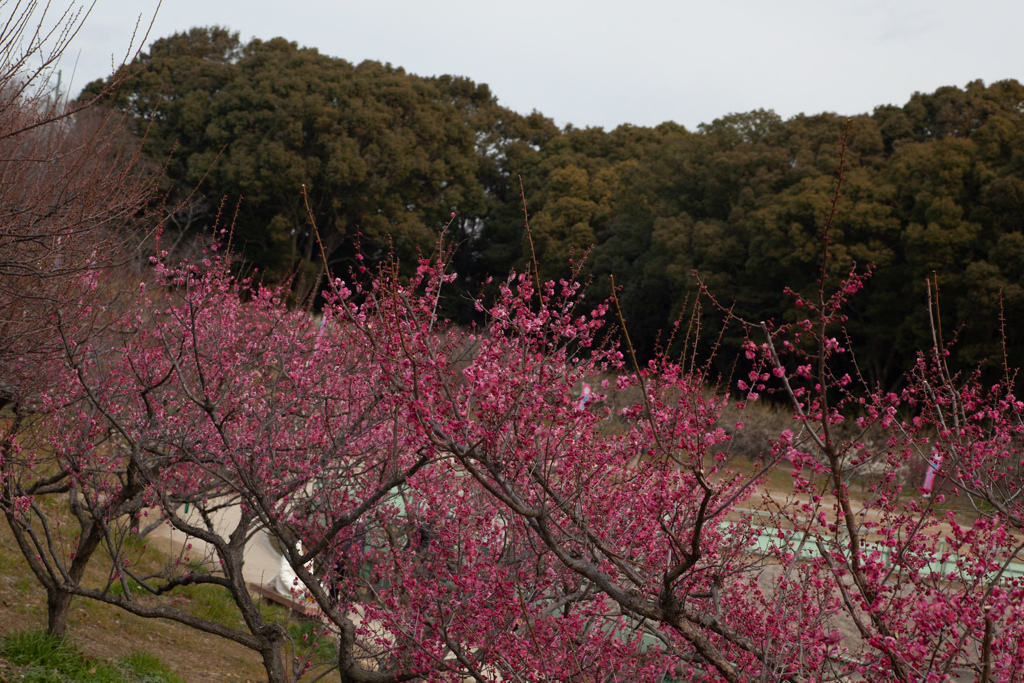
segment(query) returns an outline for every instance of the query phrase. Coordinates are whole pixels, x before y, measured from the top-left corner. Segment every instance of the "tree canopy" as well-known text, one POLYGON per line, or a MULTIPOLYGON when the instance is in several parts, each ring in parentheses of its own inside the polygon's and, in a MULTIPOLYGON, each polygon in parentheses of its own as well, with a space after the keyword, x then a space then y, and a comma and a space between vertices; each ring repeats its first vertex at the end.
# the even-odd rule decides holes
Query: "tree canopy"
MULTIPOLYGON (((734 314, 751 319, 787 321, 798 315, 783 288, 804 292, 815 288, 821 261, 820 242, 828 211, 828 194, 837 164, 836 152, 846 119, 835 114, 803 115, 784 121, 768 110, 727 116, 691 132, 669 123, 651 129, 623 126, 612 131, 567 129, 542 148, 527 187, 541 266, 548 274, 565 274, 567 253, 593 245, 589 266, 599 293, 606 293, 609 274, 623 290, 621 301, 634 338, 645 354, 652 354, 658 335, 699 292, 695 273, 723 305, 735 305, 734 314)), ((828 274, 834 280, 854 267, 873 272, 864 292, 852 303, 846 331, 861 344, 860 369, 874 382, 891 385, 914 363, 916 349, 928 344, 930 332, 924 307, 927 281, 938 282, 941 323, 948 330, 962 330, 953 358, 963 366, 989 359, 1003 365, 1001 320, 1021 315, 1020 257, 1024 159, 1024 87, 1012 80, 986 85, 977 80, 963 89, 951 87, 913 96, 903 108, 884 106, 850 120, 846 188, 831 238, 834 258, 828 274)), ((1021 338, 1016 330, 1003 329, 1011 364, 1022 360, 1021 338)), ((737 332, 724 341, 737 348, 743 339, 737 332)), ((505 242, 495 225, 489 241, 505 242)))
MULTIPOLYGON (((420 78, 390 65, 369 61, 356 66, 281 38, 240 42, 237 34, 217 27, 198 28, 155 41, 132 68, 145 67, 120 90, 114 102, 146 126, 148 154, 167 161, 167 179, 182 196, 197 186, 207 215, 196 227, 210 227, 223 196, 240 207, 233 230, 245 258, 277 279, 293 276, 299 293, 308 292, 323 266, 306 207, 308 202, 332 270, 352 262, 357 239, 371 255, 393 247, 401 258, 433 245, 436 234, 456 212, 455 240, 466 239, 489 209, 487 180, 493 181, 495 160, 526 120, 499 106, 487 86, 457 77, 420 78)), ((99 81, 87 87, 89 93, 103 85, 99 81)))
MULTIPOLYGON (((375 61, 354 65, 280 38, 241 43, 237 34, 213 26, 157 40, 132 68, 144 67, 109 100, 145 126, 148 154, 166 161, 170 190, 186 197, 197 185, 200 202, 187 213, 192 232, 208 228, 239 204, 232 238, 246 260, 271 282, 292 278, 297 300, 317 288, 324 261, 307 215, 303 187, 331 269, 350 268, 358 248, 371 260, 391 251, 409 265, 451 219, 448 242, 459 244, 455 265, 463 288, 538 260, 542 276, 565 277, 589 253, 584 272, 594 277, 591 302, 610 294, 609 275, 621 288, 620 301, 639 353, 650 357, 660 335, 700 291, 694 272, 723 305, 750 319, 792 320, 796 313, 782 286, 804 291, 816 285, 828 193, 846 117, 828 113, 783 119, 770 110, 731 114, 691 131, 670 122, 651 128, 623 125, 614 130, 557 128, 539 113, 524 116, 501 106, 487 86, 459 76, 421 77, 375 61), (524 235, 520 177, 530 206, 532 247, 524 235)), ((953 361, 969 365, 988 358, 1002 364, 1003 344, 1014 363, 1024 359, 1024 337, 998 322, 1024 313, 1024 134, 1024 86, 1013 80, 914 94, 903 107, 885 105, 850 120, 847 188, 833 234, 832 279, 856 267, 874 274, 851 310, 846 332, 863 344, 860 369, 875 383, 896 384, 930 334, 923 308, 926 281, 936 282, 943 327, 961 331, 953 361)), ((464 296, 454 295, 445 306, 464 321, 475 316, 464 296)), ((728 331, 723 343, 738 349, 743 334, 728 331)))

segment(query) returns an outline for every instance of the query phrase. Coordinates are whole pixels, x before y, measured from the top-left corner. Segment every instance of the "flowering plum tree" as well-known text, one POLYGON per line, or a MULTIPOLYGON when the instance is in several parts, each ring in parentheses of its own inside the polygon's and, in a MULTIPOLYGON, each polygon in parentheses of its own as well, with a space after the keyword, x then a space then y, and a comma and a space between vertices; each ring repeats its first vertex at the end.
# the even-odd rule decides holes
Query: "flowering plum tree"
MULTIPOLYGON (((859 290, 866 276, 852 274, 828 295, 824 265, 816 296, 796 301, 809 315, 797 324, 777 329, 762 323, 763 344, 748 343, 747 356, 771 372, 751 371, 752 391, 771 382, 791 402, 798 433, 787 430, 773 445, 794 464, 794 495, 781 505, 769 502, 766 508, 773 527, 788 530, 795 543, 781 547, 777 558, 786 569, 776 588, 778 606, 791 606, 780 615, 794 620, 808 611, 809 587, 831 601, 829 623, 848 626, 848 637, 841 642, 827 636, 800 645, 829 659, 828 674, 840 678, 854 675, 874 680, 937 681, 973 676, 980 680, 1018 680, 1023 671, 1024 624, 1019 606, 1022 595, 1020 469, 1021 402, 1015 399, 1012 373, 995 386, 981 387, 978 373, 962 379, 948 372, 938 322, 933 316, 934 348, 920 355, 917 369, 901 394, 881 392, 839 368, 857 370, 854 356, 839 342, 847 299, 859 290), (939 477, 947 483, 933 492, 918 488, 904 476, 915 461, 929 468, 942 462, 939 477), (867 496, 853 496, 850 481, 869 468, 880 473, 867 496)), ((829 234, 843 179, 844 136, 830 217, 826 226, 824 255, 828 259, 829 234)), ((788 662, 789 670, 812 675, 802 657, 788 662)), ((766 638, 778 642, 781 636, 769 630, 766 638)))
MULTIPOLYGON (((759 559, 750 552, 758 528, 729 522, 737 504, 753 494, 753 486, 773 464, 744 477, 723 467, 729 453, 720 447, 729 438, 717 422, 725 401, 709 394, 701 373, 661 358, 635 373, 624 373, 621 352, 590 349, 602 309, 589 316, 576 313, 576 285, 549 283, 537 291, 524 276, 503 289, 504 299, 490 310, 491 330, 458 383, 446 389, 452 403, 444 416, 432 416, 428 424, 437 447, 451 453, 481 487, 507 507, 525 533, 534 536, 547 562, 572 572, 572 589, 600 602, 606 631, 629 634, 637 648, 645 635, 659 653, 649 677, 679 661, 695 662, 694 673, 710 668, 729 680, 737 680, 755 663, 786 669, 785 653, 768 650, 759 637, 768 630, 770 616, 756 583, 759 559), (570 395, 584 376, 620 370, 616 390, 638 389, 640 402, 624 411, 617 429, 596 413, 580 411, 570 395)), ((795 624, 777 627, 779 634, 793 641, 819 629, 795 624)))
MULTIPOLYGON (((759 392, 777 391, 791 400, 796 429, 783 431, 771 446, 771 455, 751 477, 728 473, 725 453, 712 447, 728 438, 718 425, 724 400, 714 398, 702 373, 659 358, 632 374, 624 372, 616 352, 571 353, 589 347, 591 320, 574 316, 573 285, 552 283, 534 290, 526 277, 489 311, 490 329, 471 365, 445 393, 453 402, 424 423, 438 448, 451 453, 482 488, 499 500, 555 561, 606 602, 603 611, 657 637, 667 658, 693 663, 680 676, 730 680, 938 680, 974 675, 983 680, 1018 679, 1022 669, 1020 482, 1020 403, 1014 396, 1011 378, 989 389, 949 375, 940 346, 922 357, 917 376, 901 395, 879 392, 836 369, 857 365, 838 339, 846 303, 867 276, 852 274, 829 294, 825 265, 816 298, 800 302, 810 315, 793 326, 749 325, 762 341, 748 341, 749 377, 737 383, 745 401, 757 400, 759 392), (635 385, 640 397, 616 430, 593 414, 579 412, 568 396, 582 377, 610 367, 619 371, 619 388, 635 385), (942 456, 946 493, 925 498, 903 475, 913 461, 933 462, 933 448, 942 456), (782 459, 793 464, 794 489, 786 496, 752 490, 782 459), (881 477, 861 499, 850 493, 851 478, 880 464, 881 477), (965 496, 972 504, 966 511, 947 504, 945 494, 965 496)), ((834 217, 842 180, 841 163, 831 209, 834 217)))
MULTIPOLYGON (((97 311, 85 306, 55 321, 65 355, 42 369, 57 379, 41 398, 44 447, 21 444, 9 518, 29 562, 68 593, 111 603, 141 616, 170 618, 258 650, 272 681, 298 679, 311 662, 295 657, 289 672, 281 652, 289 638, 281 625, 266 621, 245 582, 246 542, 262 530, 276 538, 297 574, 296 592, 308 593, 338 644, 337 666, 346 680, 379 680, 484 678, 572 666, 579 672, 600 671, 608 649, 628 654, 619 665, 654 675, 665 667, 661 651, 638 657, 639 637, 626 614, 608 614, 608 599, 550 559, 501 504, 476 486, 460 461, 437 447, 466 376, 485 383, 497 381, 494 351, 505 354, 558 332, 556 346, 531 348, 531 356, 549 354, 549 368, 566 354, 565 339, 589 336, 599 323, 594 317, 581 324, 561 315, 543 315, 525 338, 496 327, 483 342, 435 319, 439 290, 450 279, 440 262, 424 261, 415 280, 404 286, 386 272, 350 292, 339 280, 321 323, 287 308, 278 292, 235 283, 220 260, 168 269, 157 263, 160 291, 140 287, 135 305, 107 325, 112 335, 79 339, 79 333, 95 330, 97 311), (68 480, 81 534, 100 543, 113 562, 107 579, 96 586, 68 570, 77 556, 51 531, 52 521, 26 484, 54 469, 68 480), (228 590, 247 626, 245 631, 200 618, 154 598, 197 583, 228 590), (195 540, 195 553, 153 572, 142 559, 143 541, 133 536, 143 515, 154 515, 195 540), (218 514, 229 507, 237 513, 228 524, 218 514), (556 647, 565 638, 577 644, 569 651, 556 647)), ((520 294, 507 289, 503 305, 524 310, 533 291, 522 279, 520 294)), ((547 398, 567 407, 563 386, 548 383, 547 398)), ((83 291, 94 286, 98 273, 81 278, 83 291)), ((581 414, 591 436, 596 421, 581 414)), ((481 394, 482 405, 492 412, 491 398, 481 394)), ((571 381, 581 370, 573 368, 561 381, 571 381)))
MULTIPOLYGON (((791 325, 750 324, 739 397, 721 393, 703 367, 661 355, 641 368, 626 338, 622 350, 603 333, 609 305, 586 308, 576 281, 541 283, 532 270, 498 283, 496 299, 478 305, 487 325, 465 330, 438 319, 439 297, 452 280, 443 242, 407 282, 390 266, 333 281, 321 319, 288 308, 282 292, 238 281, 215 251, 199 262, 167 266, 155 258, 156 287, 140 286, 131 305, 113 309, 82 303, 51 319, 60 357, 23 358, 18 377, 41 373, 52 379, 38 394, 37 440, 10 439, 4 510, 29 563, 64 593, 103 601, 142 616, 169 618, 255 649, 273 682, 320 676, 335 667, 343 681, 676 680, 765 681, 1019 679, 1024 664, 1020 577, 1014 574, 1021 547, 1020 412, 1010 378, 990 389, 947 372, 939 338, 901 395, 878 393, 844 371, 854 367, 840 338, 844 306, 865 279, 857 274, 799 301, 808 317, 791 325), (318 638, 337 643, 336 658, 286 657, 289 634, 261 611, 246 582, 247 543, 263 532, 274 538, 296 573, 294 589, 319 610, 318 638), (795 428, 781 431, 756 467, 735 467, 723 414, 773 390, 790 400, 795 428), (240 612, 243 629, 200 618, 162 598, 197 583, 227 592, 240 612), (194 539, 181 556, 154 571, 136 531, 149 515, 194 539), (934 460, 934 449, 943 455, 939 487, 926 499, 902 475, 909 462, 934 460), (40 496, 66 492, 80 532, 77 546, 69 546, 40 496), (88 578, 79 550, 84 537, 112 561, 105 579, 88 578), (854 496, 850 479, 869 468, 881 473, 867 494, 854 496), (585 407, 574 399, 583 380, 608 378, 585 407), (767 485, 784 463, 792 467, 792 490, 767 485), (636 398, 615 415, 602 401, 614 393, 636 398)), ((84 298, 104 277, 90 270, 75 281, 84 298)))
MULTIPOLYGON (((51 539, 45 512, 24 487, 17 491, 9 516, 27 557, 71 593, 115 604, 141 616, 167 617, 239 642, 260 652, 271 680, 287 680, 280 651, 288 636, 281 625, 267 622, 249 593, 243 573, 246 544, 259 529, 267 528, 293 556, 301 539, 315 556, 327 555, 338 537, 430 459, 430 453, 411 444, 393 390, 402 370, 389 361, 387 338, 368 332, 374 321, 357 308, 352 323, 336 328, 329 314, 322 332, 307 316, 287 310, 276 292, 253 289, 246 303, 220 261, 170 270, 158 265, 159 283, 168 289, 151 298, 143 284, 135 305, 116 321, 116 331, 99 341, 78 336, 93 329, 90 310, 56 321, 65 355, 45 370, 62 379, 41 397, 50 454, 45 463, 69 478, 83 533, 98 537, 113 562, 106 584, 91 587, 66 569, 67 551, 51 539), (141 542, 130 538, 141 516, 154 513, 207 548, 211 556, 185 557, 153 574, 135 568, 141 542), (246 633, 143 598, 194 584, 213 584, 230 592, 248 629, 246 633), (327 523, 328 540, 303 538, 299 531, 318 528, 315 519, 327 523), (226 528, 217 515, 229 507, 239 512, 226 528), (32 525, 30 510, 42 524, 32 525)), ((340 650, 351 658, 355 638, 351 622, 305 567, 310 557, 293 558, 300 575, 319 592, 325 613, 341 632, 340 650)), ((22 478, 11 478, 12 486, 41 475, 42 461, 32 454, 20 460, 22 478)), ((354 680, 395 680, 350 661, 346 675, 354 680)), ((305 662, 295 661, 292 676, 300 675, 305 662)), ((97 276, 92 274, 81 283, 88 290, 97 276)))
MULTIPOLYGON (((160 289, 139 288, 136 304, 106 324, 104 343, 78 334, 95 330, 103 313, 83 306, 56 322, 65 357, 46 369, 59 388, 42 397, 47 448, 20 443, 23 481, 57 470, 71 482, 74 511, 114 562, 106 583, 91 584, 67 569, 71 553, 50 530, 45 509, 23 488, 10 513, 36 563, 69 593, 106 601, 143 616, 172 618, 260 651, 271 680, 296 680, 309 672, 311 660, 282 656, 289 636, 261 613, 244 580, 246 541, 263 530, 275 537, 297 573, 296 589, 315 603, 337 642, 342 680, 605 679, 611 669, 635 679, 656 680, 668 670, 678 679, 822 680, 862 676, 900 680, 935 679, 974 670, 1003 679, 1019 670, 1018 580, 1006 574, 1020 547, 1015 401, 1006 385, 986 394, 969 381, 959 388, 938 363, 923 356, 919 377, 902 396, 853 393, 848 380, 829 371, 845 350, 830 335, 860 278, 852 278, 830 299, 807 305, 813 317, 791 328, 762 327, 764 342, 747 344, 751 369, 742 401, 775 386, 793 399, 796 429, 780 433, 767 460, 747 475, 731 471, 721 413, 727 400, 714 395, 700 369, 661 358, 631 373, 616 347, 595 343, 607 308, 581 313, 579 285, 514 276, 501 285, 484 330, 457 330, 435 317, 438 298, 449 276, 439 255, 404 284, 384 269, 359 286, 338 282, 321 321, 287 309, 279 293, 234 282, 219 259, 169 269, 158 263, 160 289), (145 514, 158 516, 206 549, 155 571, 145 568, 140 541, 129 533, 145 514), (157 599, 194 583, 228 590, 244 619, 246 631, 206 621, 157 599), (944 451, 944 492, 923 500, 899 477, 901 466, 937 446, 944 451), (582 380, 602 373, 614 381, 595 393, 631 392, 639 398, 619 415, 581 409, 573 397, 582 380), (783 499, 757 487, 783 461, 794 464, 795 489, 783 499), (881 459, 885 475, 862 500, 850 494, 850 476, 881 459), (941 506, 953 488, 985 508, 973 517, 941 506), (217 515, 229 506, 238 512, 228 525, 217 515), (902 406, 919 407, 915 419, 901 417, 902 406), (954 419, 960 427, 928 430, 954 419)), ((81 283, 87 291, 100 275, 91 272, 81 283)))
MULTIPOLYGON (((19 479, 20 447, 30 442, 38 398, 53 378, 41 369, 62 353, 59 337, 53 333, 53 320, 62 312, 79 305, 111 306, 117 299, 116 288, 79 289, 82 276, 118 262, 124 244, 145 211, 153 177, 136 168, 138 145, 133 145, 118 116, 90 110, 96 99, 71 103, 60 89, 60 78, 54 67, 88 13, 71 4, 54 19, 55 5, 15 2, 0 31, 0 415, 0 507, 10 520, 16 506, 27 504, 25 495, 67 493, 68 473, 42 467, 31 480, 19 479)), ((31 565, 47 593, 50 631, 60 635, 65 628, 70 599, 57 577, 31 565)), ((70 575, 79 578, 99 538, 86 532, 78 540, 75 559, 66 566, 70 575)), ((105 93, 113 92, 124 79, 114 78, 105 93)))

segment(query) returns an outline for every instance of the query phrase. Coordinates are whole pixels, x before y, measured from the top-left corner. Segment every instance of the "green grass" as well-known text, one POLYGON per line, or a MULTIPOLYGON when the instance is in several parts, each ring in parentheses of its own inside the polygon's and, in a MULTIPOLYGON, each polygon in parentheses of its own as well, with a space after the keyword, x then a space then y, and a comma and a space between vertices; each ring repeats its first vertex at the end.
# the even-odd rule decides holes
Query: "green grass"
MULTIPOLYGON (((147 594, 140 584, 134 580, 129 578, 127 582, 132 593, 136 597, 147 594)), ((114 595, 123 596, 124 594, 124 590, 121 581, 117 580, 112 583, 110 587, 109 592, 114 595)))
POLYGON ((208 620, 227 627, 245 630, 246 626, 236 605, 228 589, 221 586, 210 584, 201 584, 183 587, 175 590, 179 594, 188 598, 192 604, 185 610, 196 617, 208 620))
POLYGON ((134 678, 127 679, 136 683, 184 683, 158 656, 141 650, 135 650, 120 660, 121 666, 129 671, 134 678))
POLYGON ((322 664, 336 661, 338 657, 337 645, 332 639, 323 635, 317 638, 318 626, 310 620, 303 619, 289 624, 288 628, 289 634, 293 640, 299 657, 311 657, 312 664, 322 664))
POLYGON ((11 680, 29 683, 185 683, 156 656, 142 651, 134 651, 118 662, 114 663, 86 657, 66 638, 53 637, 44 631, 25 631, 10 635, 0 643, 0 654, 14 664, 25 668, 11 680))
MULTIPOLYGON (((204 619, 231 628, 246 630, 244 621, 228 589, 222 586, 210 584, 196 584, 177 588, 173 593, 187 599, 189 605, 183 609, 193 616, 204 619)), ((129 586, 136 597, 149 595, 135 580, 128 579, 129 586)), ((110 585, 110 593, 117 595, 123 595, 124 591, 119 580, 110 585)))

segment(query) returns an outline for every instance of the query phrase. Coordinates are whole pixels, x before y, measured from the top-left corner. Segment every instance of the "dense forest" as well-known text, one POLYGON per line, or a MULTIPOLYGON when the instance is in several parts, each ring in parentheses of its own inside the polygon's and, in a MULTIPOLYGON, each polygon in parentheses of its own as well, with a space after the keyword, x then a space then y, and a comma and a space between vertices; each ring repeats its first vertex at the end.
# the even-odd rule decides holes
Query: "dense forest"
MULTIPOLYGON (((849 118, 846 180, 832 238, 830 282, 854 268, 873 271, 865 289, 853 301, 846 330, 861 352, 858 368, 872 385, 897 386, 919 349, 930 346, 926 280, 938 283, 941 324, 947 337, 958 335, 951 357, 962 368, 987 360, 1002 368, 1004 343, 1012 367, 1024 362, 1024 245, 1024 86, 1013 80, 913 94, 903 107, 887 105, 853 118, 829 113, 782 118, 766 110, 729 115, 691 131, 669 121, 653 128, 624 125, 613 130, 558 128, 538 111, 526 115, 504 108, 486 85, 454 76, 420 77, 386 63, 351 64, 281 38, 245 42, 224 28, 198 28, 155 41, 131 68, 137 71, 106 101, 131 116, 154 168, 162 168, 166 202, 179 208, 167 223, 165 241, 185 241, 232 222, 232 241, 249 270, 272 282, 291 281, 297 302, 312 296, 322 284, 323 261, 304 206, 308 200, 332 271, 346 272, 358 251, 372 261, 393 251, 408 267, 455 213, 447 234, 456 245, 457 291, 448 300, 449 312, 467 321, 474 313, 464 293, 477 291, 487 277, 527 266, 533 258, 524 232, 520 182, 528 201, 534 251, 543 277, 562 277, 586 255, 584 274, 593 277, 589 300, 600 301, 610 293, 609 276, 613 274, 631 337, 642 354, 653 353, 660 333, 697 301, 698 276, 718 302, 747 319, 790 320, 795 305, 785 286, 799 293, 818 287, 823 232, 843 129, 849 118)), ((723 343, 738 348, 743 332, 730 328, 723 343)), ((86 87, 83 97, 102 92, 102 81, 86 87)), ((706 303, 704 314, 722 316, 706 303)))

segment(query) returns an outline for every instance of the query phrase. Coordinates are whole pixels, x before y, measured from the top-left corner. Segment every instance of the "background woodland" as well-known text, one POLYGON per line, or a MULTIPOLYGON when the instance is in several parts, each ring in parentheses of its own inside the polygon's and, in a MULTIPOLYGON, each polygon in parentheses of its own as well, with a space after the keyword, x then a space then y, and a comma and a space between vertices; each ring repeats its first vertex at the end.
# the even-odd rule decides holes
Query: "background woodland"
MULTIPOLYGON (((131 116, 154 168, 164 167, 164 188, 175 202, 188 198, 167 227, 181 244, 209 232, 220 214, 235 215, 233 241, 251 271, 270 284, 290 279, 298 301, 322 284, 323 265, 305 210, 308 199, 333 272, 348 271, 358 250, 372 261, 393 250, 407 265, 432 248, 439 228, 456 212, 448 237, 458 245, 454 266, 463 292, 474 292, 487 277, 525 266, 532 258, 522 229, 521 184, 529 203, 536 258, 545 277, 564 277, 583 256, 594 302, 606 298, 612 273, 640 355, 651 357, 661 331, 694 305, 698 277, 741 317, 790 321, 797 315, 783 288, 806 293, 817 280, 826 207, 844 116, 827 113, 782 119, 769 110, 732 114, 692 131, 670 122, 654 127, 559 129, 540 113, 522 114, 503 107, 488 87, 460 76, 421 77, 377 61, 354 65, 281 38, 242 44, 237 35, 215 26, 156 40, 131 68, 146 66, 106 100, 131 116)), ((1017 321, 1024 313, 1024 87, 1014 80, 913 94, 904 106, 885 105, 851 120, 843 212, 834 225, 832 275, 871 268, 873 275, 851 309, 846 332, 860 349, 860 368, 870 383, 897 388, 919 349, 931 341, 924 307, 926 280, 938 281, 941 317, 948 332, 964 327, 952 359, 960 368, 1003 356, 999 317, 1017 321)), ((1005 347, 1014 364, 1024 360, 1024 338, 1016 325, 1007 325, 1005 347)), ((467 296, 446 297, 447 312, 466 323, 475 315, 467 296)), ((723 339, 727 349, 738 350, 743 333, 731 329, 723 339)), ((105 83, 89 84, 82 97, 96 95, 105 83)))

